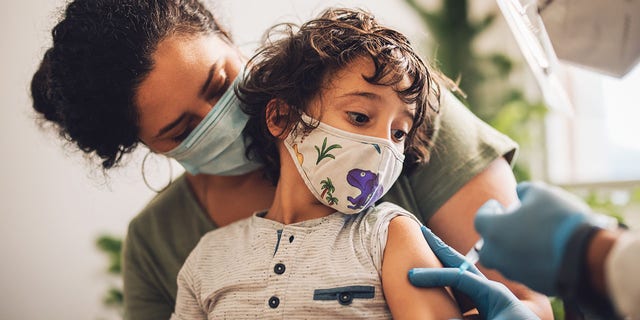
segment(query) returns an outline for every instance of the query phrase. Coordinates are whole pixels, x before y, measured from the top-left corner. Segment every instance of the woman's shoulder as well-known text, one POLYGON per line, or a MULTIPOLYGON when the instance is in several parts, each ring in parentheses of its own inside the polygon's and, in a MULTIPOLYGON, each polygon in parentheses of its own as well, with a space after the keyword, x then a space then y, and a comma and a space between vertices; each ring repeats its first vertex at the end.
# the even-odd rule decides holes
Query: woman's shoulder
POLYGON ((510 163, 515 159, 518 145, 512 140, 475 116, 464 104, 451 93, 447 91, 443 93, 441 111, 438 118, 434 143, 430 150, 430 158, 428 163, 418 166, 409 172, 405 172, 399 181, 390 192, 390 197, 384 200, 400 203, 410 209, 426 223, 437 210, 470 180, 484 170, 498 158, 503 157, 510 163))
POLYGON ((146 224, 161 220, 165 221, 178 220, 183 220, 192 216, 203 215, 202 210, 197 202, 188 185, 185 175, 181 175, 164 190, 153 197, 138 214, 134 218, 131 223, 135 225, 140 224, 146 224))
POLYGON ((433 145, 430 151, 430 161, 416 170, 418 172, 442 168, 463 166, 464 163, 479 156, 483 158, 495 158, 503 155, 510 163, 514 160, 518 145, 512 139, 498 131, 472 113, 452 92, 444 91, 442 97, 441 111, 437 119, 433 145))
MULTIPOLYGON (((206 215, 191 192, 186 178, 183 174, 175 180, 169 187, 154 197, 130 222, 127 235, 129 242, 133 240, 151 242, 161 241, 166 242, 178 242, 171 245, 179 245, 183 242, 188 242, 183 244, 186 249, 190 250, 202 235, 216 227, 206 215)), ((158 243, 149 243, 150 246, 156 246, 158 243)))

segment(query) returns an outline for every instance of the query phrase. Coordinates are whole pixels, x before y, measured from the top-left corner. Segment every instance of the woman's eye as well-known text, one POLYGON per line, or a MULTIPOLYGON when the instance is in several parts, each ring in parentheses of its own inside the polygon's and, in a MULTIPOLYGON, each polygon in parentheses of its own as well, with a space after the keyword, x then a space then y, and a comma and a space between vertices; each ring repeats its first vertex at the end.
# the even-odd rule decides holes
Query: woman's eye
POLYGON ((172 138, 174 141, 179 143, 183 141, 188 137, 192 130, 193 129, 187 128, 185 128, 182 132, 172 138))
POLYGON ((367 123, 369 121, 369 117, 366 115, 361 113, 353 112, 347 112, 351 122, 355 124, 360 125, 367 123))
POLYGON ((405 137, 406 139, 407 133, 401 130, 395 129, 391 131, 393 132, 392 133, 393 139, 399 142, 404 141, 405 137))
POLYGON ((212 85, 212 87, 207 95, 207 100, 210 101, 211 105, 215 105, 215 103, 226 91, 229 88, 230 84, 230 80, 227 76, 223 79, 217 79, 215 84, 212 85))

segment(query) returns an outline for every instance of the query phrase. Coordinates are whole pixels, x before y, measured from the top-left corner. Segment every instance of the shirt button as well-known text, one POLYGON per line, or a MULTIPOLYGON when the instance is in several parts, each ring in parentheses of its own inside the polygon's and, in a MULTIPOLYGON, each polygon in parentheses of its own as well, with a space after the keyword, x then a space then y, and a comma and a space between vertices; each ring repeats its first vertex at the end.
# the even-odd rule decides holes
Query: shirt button
POLYGON ((338 298, 339 303, 342 305, 348 305, 352 303, 353 297, 351 293, 349 292, 341 292, 343 293, 339 293, 338 298))
POLYGON ((289 237, 289 242, 292 243, 294 239, 294 236, 293 235, 289 237))
POLYGON ((286 269, 285 265, 281 263, 277 263, 274 267, 274 272, 279 275, 284 273, 286 269))
POLYGON ((270 307, 275 309, 276 308, 280 305, 279 304, 280 301, 278 297, 272 296, 269 300, 268 302, 270 307))

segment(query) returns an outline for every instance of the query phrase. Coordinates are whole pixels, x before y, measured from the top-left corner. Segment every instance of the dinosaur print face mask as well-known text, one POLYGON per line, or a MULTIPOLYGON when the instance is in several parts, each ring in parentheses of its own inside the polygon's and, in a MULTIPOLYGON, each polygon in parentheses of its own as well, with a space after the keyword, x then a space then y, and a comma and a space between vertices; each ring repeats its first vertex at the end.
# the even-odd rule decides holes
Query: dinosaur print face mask
POLYGON ((402 148, 385 139, 352 133, 338 129, 314 120, 308 116, 303 115, 301 120, 310 123, 318 123, 317 127, 308 133, 304 134, 299 126, 290 132, 284 143, 306 185, 320 202, 345 214, 356 214, 370 207, 386 193, 400 175, 404 159, 402 148))

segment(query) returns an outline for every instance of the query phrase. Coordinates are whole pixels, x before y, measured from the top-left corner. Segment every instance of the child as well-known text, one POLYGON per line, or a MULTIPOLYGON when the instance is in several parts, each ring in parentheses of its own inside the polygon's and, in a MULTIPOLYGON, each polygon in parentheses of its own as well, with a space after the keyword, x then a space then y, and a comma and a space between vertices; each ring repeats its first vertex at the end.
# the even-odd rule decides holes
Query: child
POLYGON ((413 267, 440 267, 439 263, 422 237, 419 221, 403 209, 390 203, 375 204, 397 179, 405 162, 408 167, 426 160, 429 154, 422 146, 426 145, 439 98, 439 90, 435 79, 402 34, 380 25, 367 12, 345 9, 330 9, 298 29, 284 24, 284 36, 270 40, 251 61, 238 90, 250 118, 245 133, 250 139, 248 153, 265 163, 267 172, 277 185, 275 200, 268 210, 205 235, 187 259, 179 274, 175 319, 321 318, 330 319, 360 318, 367 319, 409 318, 432 319, 461 318, 452 296, 443 288, 423 289, 410 286, 406 272, 413 267))

